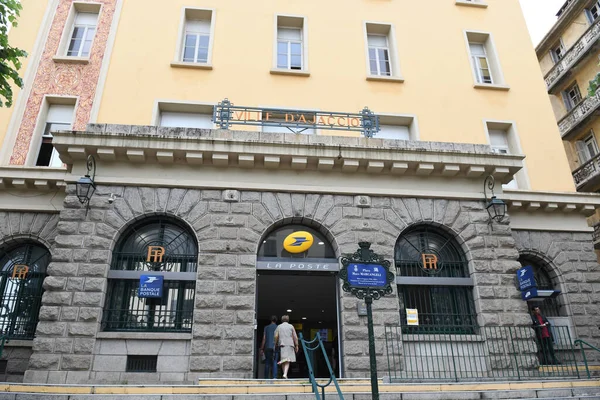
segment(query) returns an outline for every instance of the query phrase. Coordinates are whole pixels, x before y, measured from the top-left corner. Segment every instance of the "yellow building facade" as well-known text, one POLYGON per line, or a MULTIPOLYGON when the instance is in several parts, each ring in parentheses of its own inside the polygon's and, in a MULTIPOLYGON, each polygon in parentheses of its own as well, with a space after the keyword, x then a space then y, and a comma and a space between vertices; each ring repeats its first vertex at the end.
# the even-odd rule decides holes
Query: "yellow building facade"
MULTIPOLYGON (((10 311, 0 322, 15 344, 9 346, 7 373, 28 382, 48 383, 194 381, 203 377, 264 378, 270 373, 260 358, 270 316, 286 314, 305 337, 321 335, 338 377, 368 377, 367 328, 360 301, 341 289, 338 258, 356 251, 359 242, 370 242, 373 250, 393 262, 392 292, 374 304, 377 356, 381 373, 415 379, 422 372, 410 357, 420 351, 417 334, 429 337, 450 330, 481 366, 472 376, 502 376, 506 369, 526 368, 519 373, 537 378, 540 365, 558 362, 523 339, 527 367, 505 363, 510 353, 488 358, 494 343, 490 328, 520 329, 535 337, 527 307, 541 304, 564 343, 569 335, 593 341, 597 317, 597 265, 587 219, 600 203, 598 195, 577 193, 555 120, 560 104, 549 99, 517 0, 439 0, 434 9, 427 2, 354 0, 329 2, 176 0, 154 4, 140 0, 24 0, 20 27, 10 30, 11 43, 30 52, 22 70, 25 82, 10 109, 0 109, 0 214, 0 258, 6 265, 2 277, 10 311), (534 272, 539 295, 519 294, 514 273, 522 267, 534 272), (389 366, 385 357, 406 357, 401 365, 389 366), (144 293, 151 283, 160 282, 156 297, 144 293), (20 281, 13 276, 16 266, 28 266, 20 281), (31 309, 19 309, 23 298, 31 299, 31 309), (482 343, 468 342, 476 332, 482 343), (93 191, 82 190, 91 179, 93 191)), ((291 376, 306 378, 305 361, 299 360, 291 376)), ((448 352, 426 356, 447 365, 448 352)), ((457 371, 438 371, 441 380, 457 371)), ((319 365, 316 375, 326 376, 325 365, 319 365)))

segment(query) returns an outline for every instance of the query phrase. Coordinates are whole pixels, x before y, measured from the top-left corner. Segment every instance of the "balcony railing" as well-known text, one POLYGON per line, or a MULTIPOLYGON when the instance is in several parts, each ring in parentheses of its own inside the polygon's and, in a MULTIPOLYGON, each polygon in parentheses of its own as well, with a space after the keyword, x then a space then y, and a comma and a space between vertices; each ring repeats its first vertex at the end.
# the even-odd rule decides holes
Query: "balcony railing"
POLYGON ((600 90, 595 96, 586 98, 577 105, 564 117, 558 122, 559 130, 562 137, 564 138, 587 117, 597 110, 600 106, 600 90))
POLYGON ((547 90, 551 91, 558 81, 563 77, 566 72, 570 70, 597 41, 600 37, 600 18, 597 21, 593 23, 575 44, 566 52, 564 56, 548 73, 545 77, 545 81, 547 86, 547 90))
POLYGON ((593 177, 600 173, 600 154, 595 156, 573 172, 573 177, 575 182, 578 189, 586 183, 593 177))
POLYGON ((599 223, 595 225, 594 226, 593 237, 593 241, 594 245, 595 245, 599 244, 600 240, 600 223, 599 223))

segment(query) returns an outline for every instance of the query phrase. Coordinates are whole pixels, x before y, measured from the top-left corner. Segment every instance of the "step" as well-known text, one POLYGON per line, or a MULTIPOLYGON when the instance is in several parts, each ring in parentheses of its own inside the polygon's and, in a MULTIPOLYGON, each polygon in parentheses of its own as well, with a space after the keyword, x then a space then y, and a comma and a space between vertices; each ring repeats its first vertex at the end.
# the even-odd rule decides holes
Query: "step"
MULTIPOLYGON (((304 400, 315 399, 310 383, 306 379, 290 380, 251 380, 229 379, 208 379, 199 381, 199 385, 194 386, 174 385, 52 385, 0 384, 0 400, 115 400, 119 399, 136 400, 281 400, 304 400)), ((393 384, 379 384, 380 400, 415 400, 524 399, 544 398, 551 399, 600 399, 600 379, 588 380, 469 383, 393 384)), ((339 383, 344 395, 344 400, 371 400, 370 380, 364 379, 341 379, 339 383)), ((335 388, 330 386, 326 391, 326 400, 333 400, 338 398, 335 388)))

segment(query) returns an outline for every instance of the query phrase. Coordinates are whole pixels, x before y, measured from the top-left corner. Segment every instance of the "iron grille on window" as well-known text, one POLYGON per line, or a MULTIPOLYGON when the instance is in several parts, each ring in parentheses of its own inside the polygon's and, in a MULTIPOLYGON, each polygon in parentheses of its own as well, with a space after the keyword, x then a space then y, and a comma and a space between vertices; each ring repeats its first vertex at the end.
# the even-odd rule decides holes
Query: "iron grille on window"
POLYGON ((0 265, 2 269, 0 273, 0 292, 2 296, 0 307, 0 324, 1 334, 14 339, 33 339, 37 324, 43 289, 42 285, 50 259, 50 253, 42 246, 32 243, 26 243, 7 249, 0 249, 0 265), (27 268, 26 273, 20 274, 14 272, 23 266, 27 268))
POLYGON ((468 262, 464 253, 454 238, 433 226, 421 225, 410 229, 401 235, 395 247, 395 262, 399 279, 398 289, 403 331, 413 333, 473 333, 477 327, 475 307, 472 293, 473 285, 468 268, 468 262), (417 309, 419 325, 407 325, 406 309, 417 309), (436 261, 428 264, 427 259, 436 261), (447 278, 453 278, 450 285, 447 278))
POLYGON ((157 372, 157 356, 153 355, 128 355, 126 365, 126 372, 157 372))
MULTIPOLYGON (((518 259, 522 266, 532 265, 534 276, 538 290, 555 290, 556 288, 550 275, 551 267, 544 262, 532 256, 522 256, 518 259)), ((544 298, 543 301, 529 301, 528 303, 529 309, 535 306, 539 306, 544 316, 555 317, 566 316, 562 311, 560 294, 558 297, 552 298, 544 298)))
POLYGON ((190 332, 192 328, 195 286, 195 275, 198 255, 196 242, 191 232, 175 220, 158 218, 153 218, 138 223, 125 232, 115 248, 112 259, 106 307, 103 317, 103 329, 107 331, 153 331, 190 332), (161 298, 139 298, 138 291, 141 273, 148 274, 164 275, 164 281, 161 298), (150 249, 161 247, 161 255, 157 258, 150 258, 150 249))

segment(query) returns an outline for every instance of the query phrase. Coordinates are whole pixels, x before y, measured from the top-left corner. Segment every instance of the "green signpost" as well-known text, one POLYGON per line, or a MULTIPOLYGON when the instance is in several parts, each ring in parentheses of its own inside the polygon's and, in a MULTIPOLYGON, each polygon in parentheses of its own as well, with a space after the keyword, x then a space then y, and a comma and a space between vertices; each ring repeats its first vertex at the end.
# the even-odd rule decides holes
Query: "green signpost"
POLYGON ((390 269, 390 262, 374 252, 370 249, 371 243, 367 242, 359 242, 359 248, 355 253, 342 256, 341 259, 342 267, 339 275, 343 282, 343 290, 351 293, 360 299, 364 300, 367 308, 369 349, 372 395, 372 400, 379 400, 375 346, 372 311, 372 302, 392 292, 391 282, 393 282, 394 276, 390 269))

